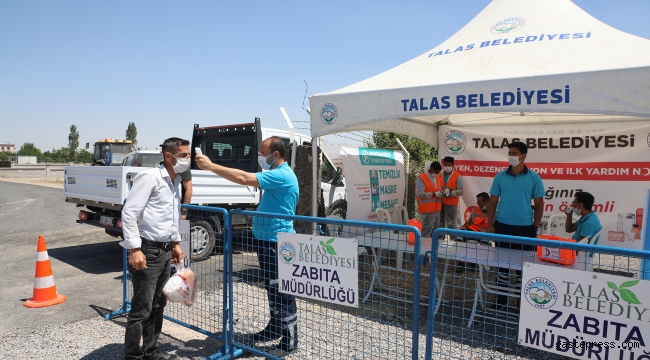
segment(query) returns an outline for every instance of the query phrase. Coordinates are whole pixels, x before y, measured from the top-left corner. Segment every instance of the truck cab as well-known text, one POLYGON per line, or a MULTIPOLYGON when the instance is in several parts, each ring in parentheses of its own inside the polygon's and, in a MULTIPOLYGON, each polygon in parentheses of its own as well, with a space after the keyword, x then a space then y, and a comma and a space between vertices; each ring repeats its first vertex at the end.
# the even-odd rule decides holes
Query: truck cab
POLYGON ((134 148, 133 143, 129 140, 118 140, 110 138, 104 138, 106 139, 101 139, 96 142, 95 141, 92 162, 93 160, 92 166, 121 166, 124 159, 134 148))

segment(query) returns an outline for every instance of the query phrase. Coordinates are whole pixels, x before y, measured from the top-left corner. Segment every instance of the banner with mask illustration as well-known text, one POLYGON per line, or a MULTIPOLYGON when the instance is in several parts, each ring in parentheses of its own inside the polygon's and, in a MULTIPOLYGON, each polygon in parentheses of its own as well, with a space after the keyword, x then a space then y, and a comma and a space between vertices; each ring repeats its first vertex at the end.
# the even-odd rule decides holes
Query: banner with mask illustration
POLYGON ((352 148, 342 147, 340 152, 346 181, 347 201, 347 219, 352 220, 376 221, 377 217, 375 210, 379 208, 384 208, 392 214, 395 205, 403 205, 405 188, 405 178, 403 158, 401 151, 367 148, 352 148))
MULTIPOLYGON (((482 192, 489 192, 494 176, 508 167, 508 143, 515 141, 524 142, 529 147, 525 162, 529 169, 539 174, 543 181, 545 189, 544 206, 544 221, 551 215, 562 213, 570 206, 577 192, 584 191, 591 193, 596 198, 592 209, 603 226, 598 244, 625 248, 642 249, 642 230, 645 213, 645 192, 650 186, 650 125, 618 123, 613 123, 529 125, 476 127, 461 127, 441 126, 439 134, 440 145, 439 157, 451 156, 455 158, 455 170, 463 176, 464 192, 461 203, 461 213, 469 206, 476 204, 476 195, 482 192)), ((546 234, 549 224, 544 224, 542 231, 546 234)), ((575 222, 579 217, 573 216, 575 222)))

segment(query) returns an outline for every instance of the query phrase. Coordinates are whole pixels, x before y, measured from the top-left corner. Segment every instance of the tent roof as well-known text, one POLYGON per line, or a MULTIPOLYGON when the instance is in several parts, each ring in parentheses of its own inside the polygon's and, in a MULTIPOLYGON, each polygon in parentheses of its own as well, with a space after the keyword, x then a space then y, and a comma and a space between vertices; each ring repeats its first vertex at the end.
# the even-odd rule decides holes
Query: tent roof
POLYGON ((594 18, 568 0, 493 0, 485 9, 453 36, 430 51, 383 73, 333 92, 310 96, 312 137, 346 131, 381 130, 407 134, 437 146, 437 131, 440 124, 463 126, 512 123, 516 124, 607 121, 650 119, 650 41, 615 29, 594 18))

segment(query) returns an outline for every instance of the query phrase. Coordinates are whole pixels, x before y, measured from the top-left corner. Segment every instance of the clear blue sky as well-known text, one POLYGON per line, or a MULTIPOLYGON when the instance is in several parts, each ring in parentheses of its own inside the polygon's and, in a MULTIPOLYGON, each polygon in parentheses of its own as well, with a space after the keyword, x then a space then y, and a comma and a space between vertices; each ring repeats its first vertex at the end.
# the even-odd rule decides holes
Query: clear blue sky
MULTIPOLYGON (((293 121, 306 121, 308 117, 301 107, 305 90, 304 79, 309 83, 309 94, 332 91, 387 70, 433 48, 458 30, 479 12, 489 1, 214 1, 5 1, 0 2, 0 142, 12 142, 19 145, 30 140, 43 150, 65 146, 71 123, 79 127, 81 144, 106 137, 124 138, 128 121, 136 122, 140 144, 144 147, 154 148, 169 136, 190 137, 193 124, 210 125, 249 122, 260 116, 263 126, 287 128, 278 107, 283 105, 293 121)), ((650 39, 650 0, 575 0, 578 5, 600 20, 623 31, 650 39)), ((309 127, 303 122, 295 127, 309 127)))

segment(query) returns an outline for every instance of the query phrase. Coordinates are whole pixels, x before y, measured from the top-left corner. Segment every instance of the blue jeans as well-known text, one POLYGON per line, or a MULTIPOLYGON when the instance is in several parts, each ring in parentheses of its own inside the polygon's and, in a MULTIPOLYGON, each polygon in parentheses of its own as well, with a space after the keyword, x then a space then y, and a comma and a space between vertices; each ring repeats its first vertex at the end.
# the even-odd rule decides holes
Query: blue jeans
POLYGON ((146 258, 146 270, 137 270, 129 264, 128 269, 132 277, 133 289, 133 295, 125 333, 125 359, 142 359, 150 356, 158 350, 157 343, 162 328, 164 308, 166 304, 166 297, 161 293, 164 286, 170 277, 171 265, 171 251, 151 246, 143 243, 141 249, 146 258), (140 344, 141 338, 143 342, 142 348, 140 344))

